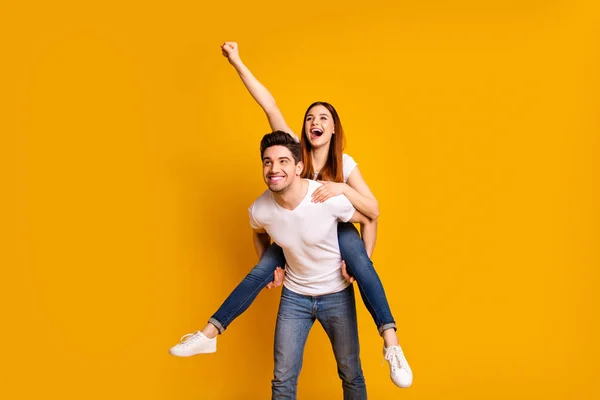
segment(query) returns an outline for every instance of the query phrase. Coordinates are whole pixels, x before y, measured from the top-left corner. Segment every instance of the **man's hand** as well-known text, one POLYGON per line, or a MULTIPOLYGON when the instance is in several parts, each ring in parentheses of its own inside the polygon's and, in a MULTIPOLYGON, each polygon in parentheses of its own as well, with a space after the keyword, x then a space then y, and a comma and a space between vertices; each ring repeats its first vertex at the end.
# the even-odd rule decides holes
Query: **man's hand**
POLYGON ((239 56, 238 48, 238 44, 235 42, 225 42, 221 47, 222 52, 223 56, 227 58, 230 63, 230 64, 234 65, 237 63, 241 62, 241 60, 239 56))
POLYGON ((347 272, 345 261, 342 260, 342 274, 345 279, 350 283, 353 283, 355 280, 355 278, 349 275, 347 272))
POLYGON ((283 282, 285 276, 285 272, 281 267, 277 267, 275 271, 274 272, 274 280, 268 284, 265 288, 268 289, 275 288, 281 286, 283 282))

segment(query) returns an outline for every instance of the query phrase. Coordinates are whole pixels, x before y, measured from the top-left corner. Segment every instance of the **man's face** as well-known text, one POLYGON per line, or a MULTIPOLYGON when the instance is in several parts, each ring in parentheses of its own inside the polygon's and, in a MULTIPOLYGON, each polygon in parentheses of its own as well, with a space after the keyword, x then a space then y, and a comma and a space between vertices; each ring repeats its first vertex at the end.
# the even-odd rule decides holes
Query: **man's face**
POLYGON ((292 184, 294 180, 302 171, 302 163, 295 164, 293 156, 289 149, 283 146, 271 146, 264 151, 263 158, 263 175, 265 182, 271 191, 275 193, 280 193, 285 191, 292 184))

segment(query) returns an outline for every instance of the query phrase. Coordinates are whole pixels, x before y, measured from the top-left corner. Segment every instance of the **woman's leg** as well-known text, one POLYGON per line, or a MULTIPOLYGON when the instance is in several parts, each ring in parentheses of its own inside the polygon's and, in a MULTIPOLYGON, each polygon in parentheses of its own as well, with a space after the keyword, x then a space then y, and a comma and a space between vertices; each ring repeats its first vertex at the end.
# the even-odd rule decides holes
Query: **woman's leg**
POLYGON ((269 282, 273 281, 274 273, 277 267, 285 268, 285 259, 282 248, 273 242, 264 252, 259 262, 233 291, 209 320, 209 323, 217 327, 218 333, 222 333, 232 321, 244 312, 252 303, 259 293, 269 282))
POLYGON ((383 286, 365 249, 364 244, 356 228, 350 223, 338 223, 338 239, 342 256, 346 264, 348 273, 355 278, 364 303, 371 315, 384 341, 384 357, 389 362, 391 379, 399 387, 411 387, 413 377, 412 372, 398 342, 395 322, 392 316, 383 286))
POLYGON ((370 313, 378 329, 380 334, 389 329, 396 329, 396 325, 389 306, 383 286, 378 275, 373 266, 372 262, 368 256, 363 242, 355 226, 351 223, 338 223, 338 238, 341 254, 346 264, 348 273, 356 279, 364 304, 370 313))
POLYGON ((277 267, 285 267, 285 259, 282 249, 273 242, 265 251, 259 262, 233 291, 209 321, 202 331, 198 331, 184 336, 181 342, 170 349, 170 354, 181 357, 189 357, 197 354, 212 353, 216 351, 216 336, 224 331, 231 322, 245 311, 264 287, 274 279, 274 273, 277 267))

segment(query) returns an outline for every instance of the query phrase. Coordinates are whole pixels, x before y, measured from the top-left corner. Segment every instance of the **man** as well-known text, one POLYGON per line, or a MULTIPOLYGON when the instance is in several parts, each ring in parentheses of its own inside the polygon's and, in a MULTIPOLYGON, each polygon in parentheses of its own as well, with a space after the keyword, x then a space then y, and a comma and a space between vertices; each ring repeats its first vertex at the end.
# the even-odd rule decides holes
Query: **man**
MULTIPOLYGON (((275 363, 272 395, 272 399, 295 399, 297 383, 302 363, 303 352, 308 334, 315 320, 320 322, 331 341, 341 380, 345 399, 366 399, 366 388, 360 362, 357 323, 353 287, 341 274, 342 261, 338 244, 337 221, 371 224, 369 219, 354 209, 349 200, 342 195, 331 198, 323 203, 313 203, 310 196, 321 184, 315 181, 299 178, 303 168, 300 146, 288 133, 277 131, 263 137, 261 144, 261 156, 263 163, 263 176, 268 188, 250 207, 250 223, 254 230, 254 243, 259 256, 266 249, 272 239, 283 249, 287 263, 286 278, 282 291, 276 327, 274 354, 275 363)), ((368 227, 365 233, 369 235, 368 227)))

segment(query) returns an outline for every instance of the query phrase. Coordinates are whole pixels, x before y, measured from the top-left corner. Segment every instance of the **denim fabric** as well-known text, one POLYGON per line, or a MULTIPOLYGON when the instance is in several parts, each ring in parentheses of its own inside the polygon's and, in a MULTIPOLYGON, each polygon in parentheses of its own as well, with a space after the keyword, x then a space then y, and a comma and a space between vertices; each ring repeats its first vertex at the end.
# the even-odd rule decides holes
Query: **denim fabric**
POLYGON ((344 400, 362 400, 367 399, 366 387, 360 361, 357 321, 353 285, 340 292, 319 296, 307 296, 298 294, 284 287, 282 291, 276 326, 274 350, 274 378, 272 382, 272 400, 296 399, 297 384, 302 364, 304 349, 309 332, 315 320, 319 321, 330 339, 337 364, 339 376, 342 382, 344 400))
MULTIPOLYGON (((341 254, 346 263, 348 273, 355 277, 364 303, 371 315, 380 333, 387 329, 396 327, 382 284, 366 252, 363 241, 354 225, 350 223, 338 223, 338 239, 341 254)), ((285 258, 282 249, 273 242, 264 253, 260 261, 233 291, 209 321, 218 328, 221 333, 225 330, 230 323, 247 309, 262 289, 273 280, 273 273, 278 266, 285 267, 285 258)))
POLYGON ((351 223, 338 223, 338 238, 340 250, 343 259, 345 260, 348 274, 355 278, 362 298, 365 305, 372 317, 381 335, 384 330, 396 327, 386 296, 383 286, 378 275, 373 266, 372 262, 368 256, 363 242, 355 226, 351 223))
POLYGON ((285 267, 285 258, 282 249, 273 242, 264 252, 259 262, 233 291, 228 297, 217 311, 208 321, 216 326, 221 334, 232 321, 244 312, 252 303, 260 291, 270 282, 274 279, 274 271, 278 266, 285 267))

